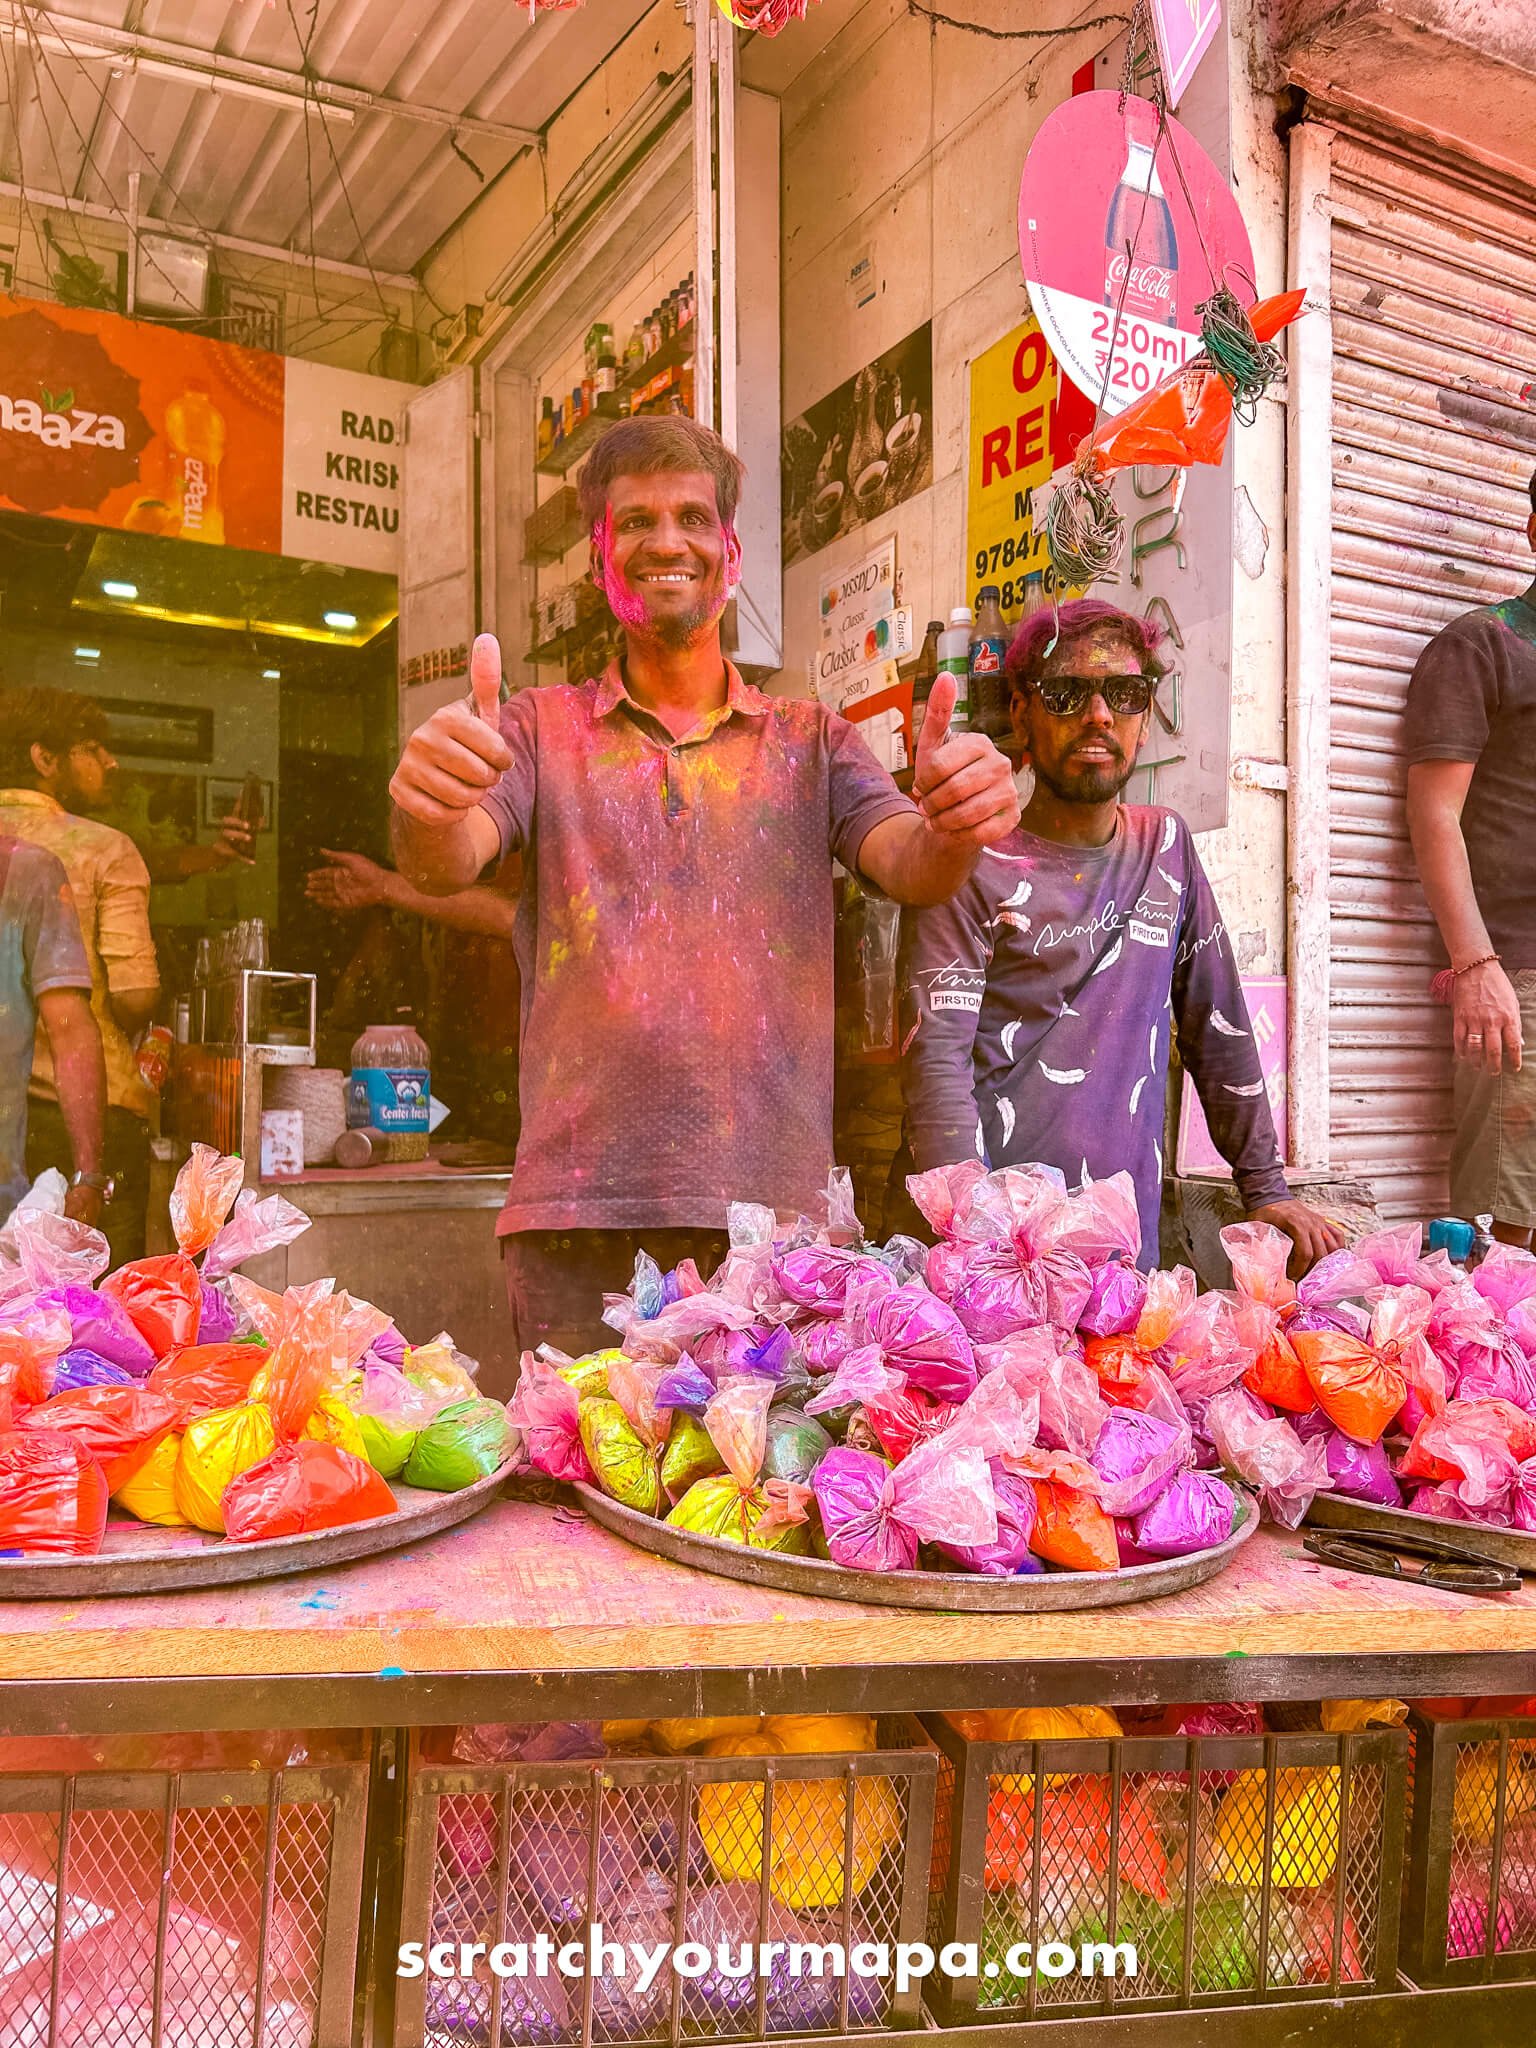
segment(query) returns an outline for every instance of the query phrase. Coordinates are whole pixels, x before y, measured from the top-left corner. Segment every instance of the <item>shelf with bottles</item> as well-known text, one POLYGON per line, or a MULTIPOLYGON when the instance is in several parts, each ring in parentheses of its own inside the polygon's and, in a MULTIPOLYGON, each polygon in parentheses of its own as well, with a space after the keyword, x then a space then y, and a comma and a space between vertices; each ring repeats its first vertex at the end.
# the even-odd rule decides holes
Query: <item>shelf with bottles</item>
POLYGON ((568 483, 541 503, 524 522, 524 542, 523 561, 526 565, 545 567, 556 565, 585 537, 587 529, 576 490, 568 483))
POLYGON ((691 274, 642 320, 637 321, 620 353, 613 329, 605 322, 596 322, 585 337, 582 378, 559 403, 548 393, 542 398, 536 428, 535 472, 564 479, 585 457, 607 427, 628 416, 659 411, 692 412, 693 295, 691 274))

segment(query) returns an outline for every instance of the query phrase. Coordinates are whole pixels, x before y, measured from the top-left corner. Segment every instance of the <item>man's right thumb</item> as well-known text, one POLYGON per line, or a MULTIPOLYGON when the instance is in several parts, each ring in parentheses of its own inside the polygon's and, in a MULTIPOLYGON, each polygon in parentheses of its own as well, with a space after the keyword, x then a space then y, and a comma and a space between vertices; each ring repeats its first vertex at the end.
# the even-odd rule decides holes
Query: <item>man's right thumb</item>
POLYGON ((495 729, 500 730, 500 695, 502 676, 501 652, 496 635, 482 632, 474 641, 470 659, 470 678, 473 699, 477 717, 495 729))

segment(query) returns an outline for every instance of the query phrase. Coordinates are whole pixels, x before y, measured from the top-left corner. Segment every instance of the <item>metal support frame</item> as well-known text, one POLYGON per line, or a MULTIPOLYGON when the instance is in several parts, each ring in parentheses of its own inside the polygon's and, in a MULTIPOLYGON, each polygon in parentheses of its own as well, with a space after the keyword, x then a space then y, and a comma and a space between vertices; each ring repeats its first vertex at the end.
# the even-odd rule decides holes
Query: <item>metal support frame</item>
POLYGON ((1290 133, 1289 278, 1311 290, 1311 303, 1289 340, 1287 402, 1287 511, 1289 532, 1286 673, 1287 839, 1287 960, 1289 991, 1288 1116, 1290 1163, 1301 1172, 1326 1172, 1330 1161, 1330 684, 1332 515, 1331 130, 1304 122, 1290 133))
MULTIPOLYGON (((716 265, 715 68, 717 47, 728 39, 713 0, 692 0, 694 41, 693 76, 693 171, 695 227, 695 349, 694 414, 700 425, 716 426, 715 383, 717 322, 716 299, 716 265)), ((728 304, 722 287, 721 304, 728 304)))

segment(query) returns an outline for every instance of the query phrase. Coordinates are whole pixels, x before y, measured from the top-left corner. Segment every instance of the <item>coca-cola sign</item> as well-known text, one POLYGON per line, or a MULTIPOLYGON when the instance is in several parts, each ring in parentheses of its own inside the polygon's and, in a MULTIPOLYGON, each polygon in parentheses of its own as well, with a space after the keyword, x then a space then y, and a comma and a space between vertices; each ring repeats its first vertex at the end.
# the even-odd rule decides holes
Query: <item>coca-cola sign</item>
POLYGON ((1019 240, 1024 273, 1035 315, 1062 369, 1105 414, 1116 414, 1186 362, 1199 346, 1198 306, 1219 283, 1253 275, 1251 246, 1236 200, 1210 158, 1189 131, 1144 99, 1107 90, 1077 94, 1049 115, 1035 138, 1024 167, 1019 200, 1019 240))

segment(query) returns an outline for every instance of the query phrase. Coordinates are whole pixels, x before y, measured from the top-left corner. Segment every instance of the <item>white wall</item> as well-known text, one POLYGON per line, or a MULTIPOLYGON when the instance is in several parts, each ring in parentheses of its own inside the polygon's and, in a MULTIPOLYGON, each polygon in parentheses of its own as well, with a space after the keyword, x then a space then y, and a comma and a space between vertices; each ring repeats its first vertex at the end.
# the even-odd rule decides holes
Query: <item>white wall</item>
MULTIPOLYGON (((850 559, 894 532, 904 592, 918 625, 963 600, 966 411, 969 361, 1028 314, 1017 243, 1018 184, 1024 157, 1040 122, 1070 94, 1073 73, 1108 45, 1114 29, 1069 36, 1054 44, 1007 43, 927 25, 909 14, 903 0, 865 0, 825 50, 789 85, 783 100, 783 414, 789 420, 931 317, 934 335, 934 486, 839 544, 835 557, 850 559), (868 252, 879 286, 872 302, 857 310, 847 282, 853 263, 868 252)), ((1284 646, 1283 403, 1270 397, 1255 428, 1237 431, 1236 485, 1244 535, 1233 602, 1232 755, 1283 759, 1284 646)), ((1201 840, 1246 972, 1281 972, 1284 964, 1284 797, 1233 787, 1227 827, 1201 840)), ((1273 101, 1253 87, 1245 41, 1258 33, 1253 0, 1238 0, 1232 30, 1232 179, 1253 239, 1260 293, 1281 289, 1284 279, 1284 154, 1272 131, 1273 101)), ((800 692, 818 632, 817 589, 835 553, 829 550, 785 570, 785 691, 800 692)))

